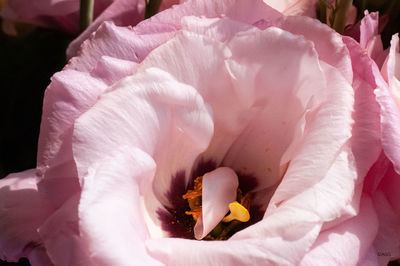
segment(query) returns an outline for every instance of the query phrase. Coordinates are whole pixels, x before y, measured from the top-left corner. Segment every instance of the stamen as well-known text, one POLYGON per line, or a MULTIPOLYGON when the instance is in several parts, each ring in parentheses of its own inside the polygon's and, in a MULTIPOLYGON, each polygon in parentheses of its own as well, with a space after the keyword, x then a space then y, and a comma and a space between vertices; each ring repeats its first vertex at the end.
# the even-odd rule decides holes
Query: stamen
MULTIPOLYGON (((230 213, 225 217, 221 221, 207 236, 202 239, 207 240, 224 240, 228 239, 231 235, 239 229, 242 222, 246 222, 250 220, 250 215, 248 210, 250 209, 251 196, 249 192, 243 195, 242 191, 238 187, 236 201, 229 204, 230 213)), ((202 176, 198 176, 194 181, 193 189, 187 191, 182 197, 183 199, 187 200, 190 208, 190 211, 185 212, 186 215, 191 215, 194 221, 197 222, 198 218, 202 213, 202 176)))
POLYGON ((223 218, 222 222, 230 222, 234 220, 237 220, 242 222, 246 222, 250 219, 250 215, 248 210, 242 205, 236 201, 233 202, 229 204, 230 214, 227 216, 223 218))
POLYGON ((182 196, 183 199, 193 199, 202 195, 202 176, 198 176, 194 181, 194 186, 193 190, 188 190, 187 193, 182 196))
POLYGON ((193 218, 196 222, 198 218, 201 214, 202 212, 202 207, 200 206, 201 207, 196 207, 192 209, 190 210, 192 211, 186 211, 185 214, 190 215, 192 215, 193 218))
POLYGON ((201 215, 202 211, 202 203, 201 199, 202 193, 202 176, 198 176, 194 181, 194 186, 193 190, 188 190, 187 193, 182 196, 183 199, 187 199, 188 201, 189 206, 191 209, 191 211, 186 211, 185 214, 190 215, 193 217, 194 221, 197 221, 198 217, 201 215))

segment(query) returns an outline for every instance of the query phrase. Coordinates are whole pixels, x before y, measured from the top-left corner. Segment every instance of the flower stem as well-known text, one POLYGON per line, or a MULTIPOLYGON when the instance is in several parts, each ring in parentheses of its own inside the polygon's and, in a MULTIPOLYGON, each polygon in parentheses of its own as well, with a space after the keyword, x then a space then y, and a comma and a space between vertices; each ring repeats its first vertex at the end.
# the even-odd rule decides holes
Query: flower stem
POLYGON ((327 15, 326 8, 327 10, 327 5, 325 0, 318 0, 317 5, 317 17, 321 22, 326 24, 327 22, 327 15))
POLYGON ((162 0, 146 0, 145 18, 145 19, 149 18, 157 13, 160 7, 162 0))
POLYGON ((80 0, 80 31, 82 32, 92 23, 93 19, 94 0, 80 0))
POLYGON ((332 24, 332 28, 336 30, 338 33, 343 34, 346 24, 349 12, 353 2, 353 0, 336 0, 336 7, 334 11, 334 15, 332 24))

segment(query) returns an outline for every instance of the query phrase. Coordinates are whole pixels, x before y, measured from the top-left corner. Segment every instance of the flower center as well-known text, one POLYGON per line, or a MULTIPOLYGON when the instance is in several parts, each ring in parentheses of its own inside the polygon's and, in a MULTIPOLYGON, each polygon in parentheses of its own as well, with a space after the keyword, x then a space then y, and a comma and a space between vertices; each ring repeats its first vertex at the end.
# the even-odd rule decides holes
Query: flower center
POLYGON ((220 168, 228 168, 226 167, 218 167, 214 161, 210 160, 200 160, 192 170, 188 186, 187 184, 185 171, 179 171, 172 177, 169 189, 165 195, 169 202, 169 204, 157 210, 156 213, 161 223, 161 227, 170 237, 174 237, 190 239, 213 240, 224 240, 228 239, 237 232, 261 220, 264 215, 265 208, 254 200, 256 196, 255 191, 258 185, 257 178, 245 169, 243 171, 234 171, 230 168, 230 174, 223 173, 216 171, 220 168), (214 172, 214 178, 210 184, 210 174, 214 172), (220 183, 225 178, 225 184, 220 183), (214 185, 214 181, 220 185, 214 185), (219 211, 215 212, 218 206, 219 211), (225 194, 225 198, 220 195, 225 194))
MULTIPOLYGON (((251 199, 250 193, 245 193, 247 194, 243 195, 239 187, 236 193, 236 200, 232 202, 228 205, 229 211, 225 216, 214 228, 214 229, 203 238, 205 240, 225 240, 229 238, 234 233, 238 231, 239 226, 243 222, 248 222, 250 218, 250 214, 249 211, 251 199)), ((191 215, 193 220, 197 222, 203 211, 202 204, 202 184, 203 176, 200 176, 195 179, 193 189, 189 189, 182 197, 184 199, 188 201, 189 206, 191 210, 184 213, 187 215, 191 215)))

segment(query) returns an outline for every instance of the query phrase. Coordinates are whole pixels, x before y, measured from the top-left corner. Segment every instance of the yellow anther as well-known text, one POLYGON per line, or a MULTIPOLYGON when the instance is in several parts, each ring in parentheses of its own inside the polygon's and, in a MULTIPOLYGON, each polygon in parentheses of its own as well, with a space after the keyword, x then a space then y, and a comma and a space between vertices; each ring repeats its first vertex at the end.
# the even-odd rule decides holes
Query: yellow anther
POLYGON ((242 222, 246 222, 250 219, 250 215, 248 210, 242 205, 236 201, 233 202, 229 204, 230 214, 227 216, 223 218, 222 222, 230 222, 233 220, 237 220, 242 222))

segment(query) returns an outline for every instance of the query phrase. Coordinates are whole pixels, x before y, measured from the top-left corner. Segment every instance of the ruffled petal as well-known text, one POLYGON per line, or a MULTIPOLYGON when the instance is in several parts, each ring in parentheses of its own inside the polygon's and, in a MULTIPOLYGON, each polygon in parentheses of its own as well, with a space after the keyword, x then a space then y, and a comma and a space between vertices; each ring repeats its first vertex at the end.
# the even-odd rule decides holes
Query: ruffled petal
POLYGON ((379 265, 378 259, 377 257, 377 253, 374 247, 372 245, 371 248, 367 251, 365 256, 359 262, 358 260, 357 266, 374 266, 379 265))
POLYGON ((110 93, 104 94, 98 103, 76 121, 74 132, 73 149, 78 169, 78 175, 83 183, 82 177, 88 174, 88 167, 99 159, 103 157, 103 154, 111 152, 120 146, 136 147, 147 153, 155 159, 157 166, 157 171, 153 187, 156 195, 165 205, 170 206, 166 193, 169 189, 174 175, 181 171, 186 171, 187 177, 190 168, 198 154, 205 150, 209 143, 213 132, 213 125, 209 111, 200 96, 193 87, 177 82, 170 74, 155 68, 139 71, 136 75, 127 78, 115 85, 110 93))
POLYGON ((249 238, 232 238, 226 241, 197 241, 174 238, 152 239, 146 241, 146 246, 150 255, 167 265, 187 265, 188 261, 192 265, 293 265, 297 264, 312 244, 320 229, 319 225, 315 224, 316 218, 314 214, 308 213, 305 217, 303 213, 299 213, 294 209, 287 209, 285 215, 280 217, 276 216, 270 220, 269 226, 258 232, 257 236, 249 238), (301 224, 291 219, 298 215, 303 215, 301 224), (300 226, 302 230, 309 232, 305 235, 301 235, 297 233, 300 226))
POLYGON ((287 16, 295 16, 299 15, 307 16, 315 18, 316 16, 316 6, 317 0, 264 0, 264 2, 282 13, 287 16))
POLYGON ((69 154, 65 149, 61 151, 67 154, 57 156, 64 141, 68 130, 72 127, 73 123, 81 114, 90 109, 107 87, 102 81, 92 78, 89 74, 71 70, 65 70, 56 74, 52 78, 52 82, 46 91, 43 110, 43 117, 41 125, 38 149, 38 168, 46 168, 50 165, 53 166, 64 161, 72 158, 72 154, 69 154), (61 162, 53 162, 56 156, 61 162))
POLYGON ((132 74, 136 71, 138 64, 131 61, 118 59, 113 57, 103 56, 97 63, 95 67, 91 72, 91 76, 103 81, 106 85, 110 86, 117 82, 123 78, 132 74))
POLYGON ((202 181, 202 213, 197 222, 194 228, 195 237, 199 240, 203 238, 214 229, 215 226, 219 223, 229 210, 228 205, 236 199, 238 184, 238 178, 235 172, 231 169, 227 167, 221 167, 204 175, 202 181))
MULTIPOLYGON (((382 85, 375 91, 376 97, 381 109, 381 121, 382 141, 382 145, 386 155, 393 163, 397 173, 400 173, 400 142, 398 141, 400 138, 400 111, 399 106, 396 102, 396 98, 393 94, 393 90, 398 90, 396 82, 390 82, 397 78, 395 73, 396 63, 399 53, 398 46, 399 40, 397 35, 394 35, 392 39, 390 52, 387 63, 386 77, 390 85, 390 89, 386 86, 382 85)), ((385 71, 383 75, 385 78, 385 71)))
MULTIPOLYGON (((398 202, 392 202, 393 198, 389 195, 382 191, 379 191, 373 195, 374 206, 378 216, 379 222, 379 228, 378 233, 373 244, 374 247, 378 256, 379 265, 387 265, 389 261, 400 257, 400 210, 398 202)), ((400 185, 400 176, 396 174, 392 169, 390 172, 397 181, 385 180, 384 182, 390 183, 390 186, 400 185)), ((391 179, 388 175, 386 179, 391 179)))
POLYGON ((36 174, 36 170, 31 169, 23 172, 12 174, 1 180, 0 181, 0 218, 0 229, 1 233, 0 240, 1 259, 11 262, 15 262, 22 257, 26 257, 30 259, 32 265, 53 265, 46 254, 46 250, 37 231, 38 227, 44 222, 51 212, 51 208, 48 203, 44 200, 38 192, 36 184, 38 178, 36 174))
MULTIPOLYGON (((396 192, 400 186, 400 175, 395 172, 392 162, 388 164, 382 163, 388 167, 385 170, 383 167, 379 173, 373 173, 379 185, 375 187, 375 191, 368 191, 372 196, 374 204, 379 220, 379 229, 378 234, 374 242, 374 246, 378 254, 378 259, 381 265, 386 265, 390 259, 396 258, 400 258, 400 195, 396 192)), ((386 158, 384 158, 385 161, 390 161, 386 158)))
MULTIPOLYGON (((66 67, 68 69, 72 69, 80 71, 88 72, 92 71, 102 57, 106 56, 138 63, 142 61, 153 49, 165 42, 173 36, 173 32, 168 31, 157 33, 140 35, 136 33, 136 29, 115 26, 113 22, 104 22, 94 33, 90 38, 83 42, 78 56, 72 58, 66 67)), ((74 55, 74 47, 71 47, 70 56, 74 55)), ((164 28, 168 28, 167 24, 164 28)))
MULTIPOLYGON (((254 110, 245 110, 251 109, 248 105, 246 93, 236 89, 233 87, 230 75, 226 67, 225 59, 230 56, 230 52, 224 44, 217 40, 191 32, 183 32, 177 34, 176 37, 157 49, 146 58, 140 66, 140 70, 155 66, 168 72, 172 75, 179 81, 194 87, 211 108, 213 113, 214 129, 213 142, 209 145, 207 150, 201 157, 214 160, 217 165, 221 162, 229 147, 248 121, 248 116, 254 110), (230 95, 229 99, 224 95, 230 95), (200 51, 195 53, 191 51, 200 51), (202 77, 208 77, 206 80, 202 77)), ((199 28, 203 26, 199 20, 191 20, 191 23, 198 23, 199 28)), ((223 23, 213 23, 221 26, 224 27, 223 23)), ((229 33, 222 38, 229 38, 229 33)), ((236 24, 240 29, 240 24, 236 24)))
POLYGON ((42 179, 38 186, 41 193, 47 196, 56 208, 60 207, 66 200, 80 190, 79 184, 77 178, 77 172, 72 152, 72 139, 73 123, 81 114, 90 109, 107 87, 106 83, 92 77, 87 73, 80 72, 72 70, 65 70, 54 75, 51 83, 45 93, 44 103, 41 127, 41 133, 39 138, 37 164, 42 179))
POLYGON ((317 0, 296 0, 283 11, 282 13, 287 16, 306 16, 314 18, 316 18, 316 14, 317 6, 316 8, 317 0))
POLYGON ((382 152, 380 157, 369 171, 365 181, 364 189, 364 193, 371 196, 379 221, 379 227, 378 232, 372 247, 375 260, 379 260, 379 265, 386 265, 390 259, 400 257, 400 196, 396 191, 400 185, 400 177, 395 171, 393 165, 383 152, 382 152))
POLYGON ((324 24, 320 23, 313 19, 305 17, 289 17, 291 16, 285 18, 280 26, 282 29, 290 32, 295 35, 299 35, 312 42, 320 60, 338 69, 345 79, 350 83, 352 82, 353 78, 351 65, 351 61, 349 56, 349 52, 342 40, 341 35, 338 34, 333 30, 324 24))
MULTIPOLYGON (((278 206, 280 203, 293 196, 293 203, 302 202, 304 206, 311 206, 298 200, 294 200, 297 196, 306 196, 307 194, 299 193, 299 188, 305 191, 317 184, 322 185, 319 182, 324 180, 336 183, 338 175, 345 175, 340 178, 345 178, 346 182, 350 182, 347 186, 343 186, 339 183, 335 184, 346 191, 346 195, 339 196, 338 192, 332 191, 332 195, 326 199, 329 203, 331 198, 341 201, 345 201, 347 197, 351 197, 352 185, 357 177, 354 172, 353 165, 353 161, 347 157, 349 152, 348 142, 351 136, 352 124, 352 110, 354 102, 353 93, 353 89, 336 70, 323 63, 322 66, 329 86, 326 91, 328 95, 318 101, 319 105, 311 110, 306 117, 306 124, 304 129, 304 133, 301 139, 290 152, 282 158, 283 162, 290 162, 287 172, 270 203, 269 208, 272 211, 274 205, 278 206)), ((309 194, 311 197, 306 201, 310 204, 321 202, 312 200, 313 196, 309 194)), ((321 205, 321 210, 329 210, 335 212, 339 210, 335 208, 325 208, 321 205)), ((328 190, 333 189, 328 184, 324 184, 328 190)), ((323 197, 330 195, 325 193, 323 197)))
MULTIPOLYGON (((91 38, 85 42, 83 37, 79 39, 69 47, 67 53, 70 58, 75 55, 80 43, 83 43, 78 56, 72 59, 69 63, 68 68, 90 71, 102 55, 104 55, 137 62, 141 62, 153 49, 166 42, 173 36, 175 32, 181 29, 181 19, 186 16, 205 16, 209 18, 214 18, 219 17, 223 14, 228 17, 251 25, 261 20, 265 20, 270 22, 280 20, 281 14, 263 3, 262 0, 253 1, 250 6, 246 0, 234 0, 212 1, 193 0, 172 7, 138 24, 134 29, 120 28, 112 26, 107 22, 101 25, 91 38), (118 45, 109 42, 108 39, 114 39, 118 45)), ((113 4, 116 6, 122 6, 126 5, 125 0, 113 4)), ((121 18, 127 17, 123 12, 121 18)), ((93 30, 89 27, 88 31, 93 30)))
MULTIPOLYGON (((352 131, 351 145, 356 167, 359 176, 364 177, 371 166, 378 158, 381 151, 380 138, 381 138, 380 125, 380 109, 375 97, 374 90, 382 84, 384 84, 382 78, 377 71, 376 64, 366 55, 364 51, 353 39, 345 37, 344 42, 349 50, 352 62, 352 66, 354 75, 354 79, 352 85, 354 89, 354 96, 355 100, 353 117, 355 122, 352 131)), ((365 180, 360 177, 359 185, 365 180)))
POLYGON ((370 13, 366 10, 364 13, 365 15, 363 19, 357 24, 352 27, 358 27, 359 34, 358 38, 354 39, 359 40, 361 47, 366 49, 369 56, 375 61, 379 68, 381 68, 383 64, 388 53, 388 50, 384 51, 382 40, 378 30, 379 20, 379 16, 378 12, 374 12, 370 13))
POLYGON ((83 189, 79 205, 80 229, 81 237, 88 247, 90 257, 96 265, 130 265, 134 264, 161 265, 148 255, 144 247, 144 241, 150 237, 144 221, 139 199, 143 193, 144 183, 151 183, 155 172, 155 163, 149 155, 139 150, 126 147, 107 155, 104 158, 95 162, 89 169, 88 175, 84 177, 83 189))
POLYGON ((302 38, 276 28, 270 28, 264 31, 254 32, 248 32, 238 35, 228 44, 232 52, 232 56, 227 62, 230 73, 235 81, 233 85, 235 90, 241 94, 243 109, 249 113, 249 117, 240 134, 233 142, 223 161, 224 165, 231 167, 238 171, 253 175, 258 179, 258 189, 264 189, 277 183, 284 173, 288 160, 282 159, 283 155, 292 143, 293 139, 302 139, 305 121, 304 116, 308 109, 312 108, 323 98, 326 85, 319 64, 317 55, 311 44, 302 38), (284 65, 284 69, 275 64, 265 64, 266 61, 273 62, 278 60, 284 65), (319 73, 320 79, 315 79, 315 73, 319 73))
POLYGON ((54 265, 66 266, 71 265, 95 265, 93 260, 90 258, 87 243, 81 236, 79 226, 78 207, 80 195, 79 192, 69 198, 59 209, 54 212, 38 230, 43 243, 46 248, 47 253, 54 265))
POLYGON ((121 26, 134 26, 141 21, 144 17, 144 13, 145 3, 141 1, 135 0, 114 0, 108 8, 90 24, 90 26, 83 31, 75 40, 70 43, 67 49, 67 56, 70 58, 76 55, 82 43, 94 32, 95 32, 104 21, 113 21, 114 24, 121 26))
POLYGON ((360 43, 361 47, 366 48, 369 41, 375 36, 379 34, 378 29, 379 18, 379 14, 378 12, 374 12, 370 13, 366 10, 364 13, 364 17, 361 21, 360 26, 360 43))
POLYGON ((310 251, 306 253, 300 264, 301 265, 355 265, 365 257, 374 240, 378 230, 378 221, 377 216, 374 210, 371 198, 365 197, 361 201, 360 212, 357 216, 331 229, 323 231, 320 233, 316 241, 310 251))
POLYGON ((195 16, 199 17, 203 16, 208 18, 225 17, 252 25, 261 20, 269 21, 270 22, 278 20, 282 17, 282 14, 264 3, 262 0, 258 0, 252 1, 251 6, 247 0, 231 0, 211 1, 194 0, 190 1, 187 1, 164 11, 137 25, 136 30, 139 32, 153 32, 158 27, 154 27, 161 23, 170 24, 179 27, 181 19, 186 16, 195 16))

